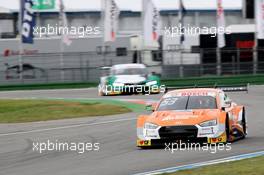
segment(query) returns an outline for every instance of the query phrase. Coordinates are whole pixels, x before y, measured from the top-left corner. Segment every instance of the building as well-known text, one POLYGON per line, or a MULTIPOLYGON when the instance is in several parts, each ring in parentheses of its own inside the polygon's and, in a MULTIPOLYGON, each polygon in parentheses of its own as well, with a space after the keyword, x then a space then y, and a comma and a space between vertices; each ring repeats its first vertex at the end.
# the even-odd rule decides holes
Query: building
MULTIPOLYGON (((69 55, 69 65, 63 64, 70 69, 77 69, 80 63, 73 64, 74 60, 87 60, 87 66, 90 58, 94 59, 93 63, 99 60, 98 64, 88 66, 96 67, 107 64, 108 65, 120 62, 124 62, 132 60, 134 53, 137 49, 133 50, 136 41, 135 36, 140 36, 142 32, 142 23, 141 12, 137 10, 122 10, 120 15, 118 36, 121 38, 109 46, 110 55, 102 55, 101 48, 103 47, 101 35, 91 38, 77 39, 71 47, 65 49, 65 52, 83 53, 88 52, 94 52, 92 55, 88 54, 82 56, 74 55, 69 55)), ((171 52, 167 52, 172 44, 176 43, 175 40, 168 41, 164 36, 162 42, 162 47, 149 53, 142 55, 143 59, 146 58, 147 62, 150 66, 158 66, 162 60, 163 65, 177 65, 182 64, 186 66, 186 75, 198 75, 201 70, 197 68, 197 72, 193 73, 194 65, 198 65, 204 62, 204 58, 208 56, 195 51, 196 48, 200 48, 200 39, 198 35, 193 37, 187 37, 183 47, 188 51, 180 55, 178 51, 171 52), (158 51, 165 50, 161 55, 158 51), (160 56, 163 59, 153 59, 160 56), (188 66, 191 71, 188 73, 188 66), (184 59, 182 62, 180 59, 184 59)), ((9 10, 3 9, 0 14, 0 43, 0 55, 4 53, 14 53, 7 59, 10 65, 14 65, 17 61, 18 45, 18 24, 18 10, 9 10)), ((27 53, 56 53, 52 57, 49 55, 42 55, 41 61, 30 57, 25 58, 27 62, 46 69, 53 69, 60 64, 60 38, 57 36, 45 36, 48 38, 37 39, 33 46, 25 46, 24 48, 27 53), (49 64, 47 63, 56 61, 56 64, 49 64), (42 60, 48 62, 44 65, 42 60)), ((216 9, 211 7, 205 8, 187 8, 187 13, 183 22, 191 27, 216 27, 216 9)), ((69 26, 80 27, 92 26, 94 27, 101 26, 101 12, 98 10, 82 10, 84 9, 72 10, 68 9, 66 12, 69 26)), ((243 18, 242 8, 230 7, 225 10, 226 26, 237 25, 246 25, 255 23, 252 19, 247 19, 243 18)), ((37 22, 37 26, 56 26, 59 22, 59 10, 53 10, 47 11, 36 12, 37 22)), ((173 27, 178 25, 178 9, 161 9, 160 12, 162 24, 162 28, 169 27, 173 27)), ((209 59, 214 61, 216 56, 215 55, 208 55, 209 59)), ((4 70, 3 64, 0 63, 0 69, 4 70)), ((172 70, 178 70, 173 67, 172 70)), ((163 66, 163 73, 165 69, 163 66)), ((234 54, 231 55, 232 59, 234 54)), ((172 72, 170 70, 166 72, 172 72)), ((173 76, 177 74, 176 72, 173 76)))
MULTIPOLYGON (((185 23, 191 26, 201 27, 204 26, 208 27, 216 25, 216 11, 213 7, 209 6, 208 8, 197 8, 196 6, 192 6, 187 8, 187 14, 185 18, 185 23)), ((67 10, 68 26, 101 26, 101 22, 100 11, 96 10, 86 10, 82 9, 72 10, 67 10)), ((141 17, 141 11, 126 10, 122 10, 120 17, 119 24, 119 32, 122 34, 136 34, 141 33, 142 22, 141 17)), ((11 33, 17 34, 17 24, 16 26, 18 16, 17 10, 11 10, 4 8, 0 8, 0 25, 0 34, 2 33, 2 37, 6 38, 5 33, 11 33)), ((226 21, 227 25, 240 24, 249 24, 254 22, 249 19, 244 19, 242 13, 242 8, 234 6, 233 8, 231 7, 225 9, 226 21)), ((40 26, 54 25, 58 24, 59 15, 58 10, 51 10, 47 11, 36 12, 37 20, 37 24, 40 26)), ((165 27, 176 26, 178 23, 178 10, 174 9, 161 9, 160 12, 162 18, 162 22, 163 28, 165 27)))

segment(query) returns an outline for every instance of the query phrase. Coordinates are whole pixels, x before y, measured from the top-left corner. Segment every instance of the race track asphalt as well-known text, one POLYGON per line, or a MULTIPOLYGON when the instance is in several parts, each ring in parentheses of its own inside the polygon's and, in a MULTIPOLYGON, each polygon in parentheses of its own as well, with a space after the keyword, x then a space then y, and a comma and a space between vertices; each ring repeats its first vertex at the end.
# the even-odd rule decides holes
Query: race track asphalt
MULTIPOLYGON (((220 151, 214 154, 207 151, 179 151, 172 153, 163 149, 157 149, 141 150, 136 147, 136 121, 137 113, 124 114, 115 116, 87 118, 42 122, 19 124, 0 124, 0 174, 7 175, 101 175, 122 175, 139 173, 164 168, 198 162, 211 160, 247 153, 264 150, 264 117, 263 113, 264 101, 264 86, 251 86, 248 94, 244 92, 234 93, 229 93, 232 99, 238 103, 246 106, 249 128, 249 134, 247 138, 233 143, 231 151, 220 151), (32 150, 32 143, 41 142, 47 142, 47 140, 71 143, 94 142, 100 143, 100 150, 96 151, 86 152, 82 154, 75 152, 65 152, 49 151, 41 154, 32 150)), ((106 97, 97 97, 97 93, 96 89, 80 89, 78 90, 52 90, 0 92, 0 98, 101 98, 106 97)), ((161 95, 145 96, 136 95, 138 96, 129 96, 107 97, 105 98, 130 99, 158 100, 161 95)))

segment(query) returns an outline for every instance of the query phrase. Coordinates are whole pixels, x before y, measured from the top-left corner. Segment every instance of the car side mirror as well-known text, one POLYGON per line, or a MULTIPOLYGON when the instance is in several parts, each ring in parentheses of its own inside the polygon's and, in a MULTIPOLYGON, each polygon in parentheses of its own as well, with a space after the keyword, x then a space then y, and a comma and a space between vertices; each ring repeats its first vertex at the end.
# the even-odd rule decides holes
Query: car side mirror
POLYGON ((232 104, 232 101, 225 101, 225 102, 222 108, 224 111, 226 108, 230 108, 232 104))
POLYGON ((151 72, 150 76, 151 75, 154 76, 161 77, 161 74, 160 74, 156 72, 151 72))

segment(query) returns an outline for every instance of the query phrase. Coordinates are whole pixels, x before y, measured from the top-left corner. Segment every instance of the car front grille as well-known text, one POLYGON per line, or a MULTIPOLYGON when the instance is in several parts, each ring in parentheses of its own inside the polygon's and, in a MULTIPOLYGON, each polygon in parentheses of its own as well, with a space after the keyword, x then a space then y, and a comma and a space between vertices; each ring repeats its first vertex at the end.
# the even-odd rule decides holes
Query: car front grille
POLYGON ((161 139, 190 139, 195 138, 197 137, 198 129, 196 126, 164 126, 166 127, 161 127, 159 130, 159 134, 161 139))

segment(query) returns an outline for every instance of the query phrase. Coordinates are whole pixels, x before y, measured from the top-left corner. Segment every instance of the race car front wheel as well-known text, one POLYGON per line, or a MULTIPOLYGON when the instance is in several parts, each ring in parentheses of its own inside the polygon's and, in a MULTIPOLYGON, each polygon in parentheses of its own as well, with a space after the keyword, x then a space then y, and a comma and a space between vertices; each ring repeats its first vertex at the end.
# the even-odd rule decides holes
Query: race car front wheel
POLYGON ((227 114, 225 125, 226 138, 226 142, 230 141, 230 128, 229 121, 229 117, 227 114))

